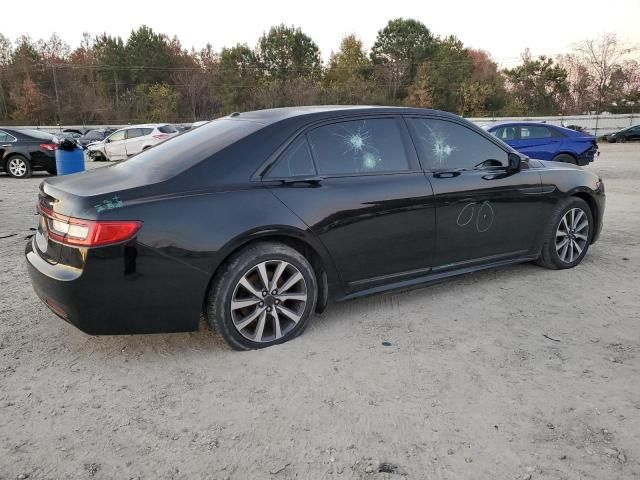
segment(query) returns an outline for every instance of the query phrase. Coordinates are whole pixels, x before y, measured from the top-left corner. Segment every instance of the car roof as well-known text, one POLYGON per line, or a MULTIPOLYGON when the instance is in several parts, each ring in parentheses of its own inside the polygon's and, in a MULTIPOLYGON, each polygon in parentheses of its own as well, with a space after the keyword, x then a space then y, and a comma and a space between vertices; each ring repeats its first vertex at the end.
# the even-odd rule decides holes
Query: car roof
POLYGON ((23 127, 16 128, 8 127, 10 128, 0 127, 0 131, 8 133, 14 136, 19 136, 32 138, 41 138, 37 136, 34 137, 31 132, 36 132, 40 134, 48 135, 54 137, 55 135, 47 131, 43 130, 23 127))
POLYGON ((232 113, 229 117, 256 122, 267 125, 291 118, 300 117, 321 117, 333 116, 337 114, 353 115, 362 114, 410 114, 423 115, 427 114, 454 119, 460 118, 452 113, 434 110, 404 107, 384 106, 369 106, 355 105, 351 106, 337 105, 330 105, 326 106, 309 106, 287 107, 259 110, 239 113, 239 112, 232 113))
POLYGON ((128 125, 120 128, 121 130, 125 129, 136 128, 154 128, 166 125, 169 125, 165 123, 158 123, 156 124, 144 124, 128 125))
POLYGON ((540 121, 536 122, 537 121, 508 121, 504 122, 498 122, 491 124, 486 128, 491 129, 499 127, 512 126, 528 126, 526 125, 535 126, 545 126, 557 128, 563 128, 556 125, 551 124, 540 121))

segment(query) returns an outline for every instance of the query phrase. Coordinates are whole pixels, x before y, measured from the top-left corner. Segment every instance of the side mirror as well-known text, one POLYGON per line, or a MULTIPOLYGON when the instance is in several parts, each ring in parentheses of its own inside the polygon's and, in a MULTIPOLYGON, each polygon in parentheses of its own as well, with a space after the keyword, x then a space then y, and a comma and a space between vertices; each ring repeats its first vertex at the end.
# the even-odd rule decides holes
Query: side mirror
POLYGON ((516 172, 520 171, 521 167, 521 156, 515 153, 509 153, 508 156, 508 162, 507 171, 512 172, 516 172))

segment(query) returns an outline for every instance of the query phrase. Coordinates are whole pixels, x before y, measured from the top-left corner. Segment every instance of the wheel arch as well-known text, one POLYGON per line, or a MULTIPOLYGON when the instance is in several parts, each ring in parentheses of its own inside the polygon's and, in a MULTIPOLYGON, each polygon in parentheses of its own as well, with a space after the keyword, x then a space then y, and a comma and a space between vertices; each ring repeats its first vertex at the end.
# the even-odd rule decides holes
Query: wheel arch
POLYGON ((552 161, 556 161, 555 159, 561 155, 568 155, 572 157, 576 162, 578 158, 578 155, 574 152, 566 150, 560 150, 553 155, 552 161))
MULTIPOLYGON (((598 232, 601 220, 596 200, 591 194, 585 191, 576 191, 571 194, 572 197, 576 197, 581 199, 585 201, 589 207, 591 212, 594 223, 594 232, 598 232)), ((594 236, 591 243, 593 243, 595 237, 594 236)))
POLYGON ((325 309, 329 302, 329 292, 332 286, 337 284, 337 275, 331 260, 320 245, 308 238, 308 234, 297 229, 287 228, 269 228, 252 232, 229 242, 221 251, 220 260, 211 275, 203 301, 203 311, 204 311, 210 290, 232 256, 241 250, 255 243, 270 242, 285 244, 302 254, 311 264, 315 272, 318 285, 318 297, 315 313, 322 313, 325 309))

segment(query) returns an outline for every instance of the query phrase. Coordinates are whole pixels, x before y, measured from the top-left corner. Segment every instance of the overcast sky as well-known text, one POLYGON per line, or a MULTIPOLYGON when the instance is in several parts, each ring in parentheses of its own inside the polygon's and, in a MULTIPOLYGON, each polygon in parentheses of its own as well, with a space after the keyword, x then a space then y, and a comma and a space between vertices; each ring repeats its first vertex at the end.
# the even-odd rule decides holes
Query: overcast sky
POLYGON ((86 2, 30 0, 22 6, 36 14, 29 14, 22 8, 15 11, 10 21, 4 21, 0 31, 12 40, 24 32, 34 39, 47 37, 56 30, 71 47, 77 46, 84 31, 94 34, 105 32, 126 38, 132 29, 145 24, 162 33, 178 36, 184 47, 201 47, 209 43, 217 50, 240 42, 255 46, 261 34, 272 25, 283 23, 298 26, 318 44, 325 59, 336 49, 342 36, 355 32, 369 49, 378 31, 393 17, 410 17, 420 20, 437 35, 455 34, 468 46, 487 50, 502 66, 510 66, 518 62, 520 53, 528 46, 534 55, 545 54, 553 55, 569 51, 575 42, 609 32, 617 33, 620 38, 635 44, 640 44, 640 0, 589 0, 571 1, 555 0, 509 1, 449 0, 441 1, 415 0, 325 0, 201 1, 175 0, 86 2), (21 21, 19 12, 25 12, 25 19, 21 21))

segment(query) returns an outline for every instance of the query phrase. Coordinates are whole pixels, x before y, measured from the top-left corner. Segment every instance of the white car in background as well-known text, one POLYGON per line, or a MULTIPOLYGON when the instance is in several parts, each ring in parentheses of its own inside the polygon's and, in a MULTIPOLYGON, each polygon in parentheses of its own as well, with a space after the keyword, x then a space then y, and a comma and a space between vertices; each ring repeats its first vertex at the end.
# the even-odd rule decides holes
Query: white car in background
POLYGON ((115 161, 125 159, 170 138, 179 134, 178 130, 173 126, 169 124, 144 124, 130 126, 117 130, 100 142, 93 143, 87 146, 87 153, 94 161, 101 160, 115 161))

